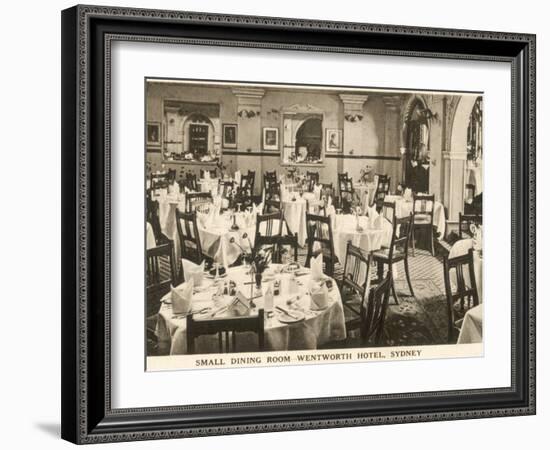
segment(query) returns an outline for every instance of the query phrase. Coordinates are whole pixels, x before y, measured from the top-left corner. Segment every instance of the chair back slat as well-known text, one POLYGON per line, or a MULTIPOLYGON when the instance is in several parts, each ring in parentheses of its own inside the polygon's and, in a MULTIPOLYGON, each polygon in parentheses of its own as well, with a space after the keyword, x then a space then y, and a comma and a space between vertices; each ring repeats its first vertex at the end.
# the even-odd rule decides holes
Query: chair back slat
POLYGON ((218 334, 219 338, 219 353, 237 352, 236 343, 236 333, 252 332, 258 334, 258 351, 263 351, 265 346, 264 313, 264 309, 259 309, 257 314, 238 317, 226 317, 202 319, 195 319, 193 314, 188 315, 186 319, 186 330, 187 336, 188 354, 195 354, 195 339, 202 335, 207 335, 218 334), (225 335, 225 339, 226 343, 225 348, 222 344, 222 335, 225 335), (230 347, 230 334, 232 345, 230 347))
POLYGON ((160 299, 170 291, 170 286, 176 284, 175 273, 173 245, 172 240, 165 243, 146 250, 146 256, 147 269, 146 274, 146 301, 147 317, 157 313, 160 308, 160 299))
POLYGON ((370 290, 367 301, 362 303, 361 316, 361 337, 363 344, 367 344, 372 338, 374 345, 382 345, 382 340, 385 320, 389 299, 392 275, 390 270, 384 281, 374 288, 370 290))
POLYGON ((190 212, 182 212, 178 209, 176 209, 176 223, 180 245, 180 252, 181 256, 198 264, 200 264, 204 258, 202 253, 202 249, 200 239, 197 223, 196 211, 190 212))
POLYGON ((317 242, 320 246, 320 250, 323 254, 323 259, 325 267, 325 271, 328 275, 333 276, 335 259, 334 244, 332 226, 332 221, 330 217, 315 215, 306 213, 306 222, 307 242, 308 250, 306 258, 306 266, 309 267, 310 265, 311 258, 317 255, 317 253, 314 249, 317 242))
POLYGON ((474 261, 474 253, 473 249, 469 249, 468 253, 460 256, 451 258, 445 256, 444 263, 444 275, 445 289, 447 301, 448 319, 448 341, 452 343, 455 333, 454 322, 455 324, 455 313, 454 306, 457 301, 460 301, 460 307, 464 311, 464 305, 475 306, 479 305, 479 299, 475 274, 474 261), (468 283, 466 282, 465 271, 468 275, 468 283), (455 283, 452 283, 451 278, 455 279, 455 283))

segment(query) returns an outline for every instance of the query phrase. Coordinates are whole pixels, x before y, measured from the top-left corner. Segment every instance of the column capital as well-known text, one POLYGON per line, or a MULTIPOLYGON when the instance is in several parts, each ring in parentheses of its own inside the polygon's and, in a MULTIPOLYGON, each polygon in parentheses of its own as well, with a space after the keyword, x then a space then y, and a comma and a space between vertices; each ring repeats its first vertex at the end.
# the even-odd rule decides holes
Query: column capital
POLYGON ((232 93, 239 99, 239 103, 243 102, 244 103, 259 101, 262 99, 265 94, 265 90, 261 88, 243 87, 232 88, 232 93))
POLYGON ((339 97, 346 107, 354 108, 357 109, 357 108, 362 109, 363 105, 368 99, 368 95, 348 94, 339 94, 339 97))
POLYGON ((398 95, 383 95, 382 99, 387 110, 398 110, 401 108, 402 102, 402 97, 398 95))

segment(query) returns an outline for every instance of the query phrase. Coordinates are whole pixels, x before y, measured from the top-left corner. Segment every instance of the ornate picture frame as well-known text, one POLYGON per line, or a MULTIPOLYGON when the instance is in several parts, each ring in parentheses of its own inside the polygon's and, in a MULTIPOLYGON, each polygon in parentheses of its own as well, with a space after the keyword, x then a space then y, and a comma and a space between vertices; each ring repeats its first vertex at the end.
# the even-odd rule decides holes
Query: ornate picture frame
MULTIPOLYGON (((526 34, 430 28, 184 12, 97 6, 75 6, 62 12, 62 390, 62 438, 78 444, 323 428, 524 415, 535 414, 535 35, 526 34), (511 382, 509 386, 478 389, 332 397, 157 407, 112 408, 112 372, 115 367, 111 350, 112 323, 111 274, 111 116, 111 51, 113 43, 129 41, 311 51, 347 54, 405 56, 505 62, 511 66, 512 132, 512 159, 511 222, 512 238, 511 382)), ((278 134, 275 144, 264 145, 264 150, 279 150, 278 134)))

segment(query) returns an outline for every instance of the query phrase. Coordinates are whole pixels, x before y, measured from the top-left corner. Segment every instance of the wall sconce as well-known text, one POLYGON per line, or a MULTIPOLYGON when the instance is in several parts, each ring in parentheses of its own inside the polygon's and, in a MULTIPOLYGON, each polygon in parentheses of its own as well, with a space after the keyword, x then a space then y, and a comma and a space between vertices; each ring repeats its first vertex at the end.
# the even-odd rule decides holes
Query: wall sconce
POLYGON ((346 114, 344 117, 346 121, 351 122, 361 121, 363 119, 363 115, 359 114, 346 114))

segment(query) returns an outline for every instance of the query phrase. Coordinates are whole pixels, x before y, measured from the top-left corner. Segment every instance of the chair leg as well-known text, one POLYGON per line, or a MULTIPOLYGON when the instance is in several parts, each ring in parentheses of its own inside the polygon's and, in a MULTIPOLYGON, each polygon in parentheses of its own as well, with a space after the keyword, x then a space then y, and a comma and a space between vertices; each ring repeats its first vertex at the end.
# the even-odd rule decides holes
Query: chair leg
POLYGON ((413 226, 411 235, 412 239, 412 256, 415 257, 415 243, 416 233, 416 229, 413 224, 413 226))
POLYGON ((409 270, 408 260, 407 255, 404 260, 404 264, 406 279, 412 296, 415 297, 415 295, 412 286, 409 270))
POLYGON ((398 297, 396 293, 394 280, 392 275, 391 282, 391 288, 393 296, 394 296, 396 306, 397 305, 399 305, 398 297))

